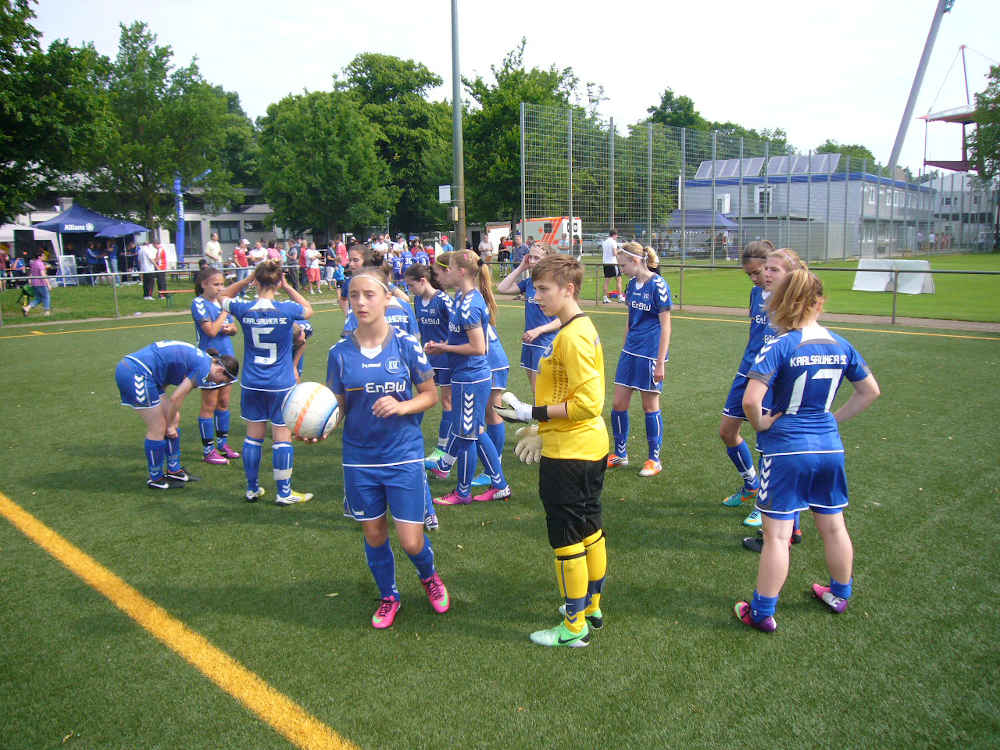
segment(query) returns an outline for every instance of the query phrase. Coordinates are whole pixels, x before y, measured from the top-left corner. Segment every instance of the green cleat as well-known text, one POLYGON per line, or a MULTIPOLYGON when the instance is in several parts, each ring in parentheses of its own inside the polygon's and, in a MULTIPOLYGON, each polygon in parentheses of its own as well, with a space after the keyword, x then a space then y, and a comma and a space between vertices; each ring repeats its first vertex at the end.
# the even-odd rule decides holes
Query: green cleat
POLYGON ((757 489, 752 489, 748 490, 744 488, 734 493, 721 502, 725 507, 739 507, 745 503, 754 504, 757 494, 757 489))
POLYGON ((574 633, 567 628, 564 622, 555 627, 531 633, 530 640, 538 645, 560 647, 578 648, 588 646, 590 641, 589 627, 586 623, 580 633, 574 633))
MULTIPOLYGON (((603 628, 604 624, 603 617, 601 610, 597 609, 591 614, 585 616, 588 624, 591 630, 597 630, 603 628)), ((560 615, 564 617, 566 613, 565 608, 565 603, 558 608, 558 610, 560 615)))

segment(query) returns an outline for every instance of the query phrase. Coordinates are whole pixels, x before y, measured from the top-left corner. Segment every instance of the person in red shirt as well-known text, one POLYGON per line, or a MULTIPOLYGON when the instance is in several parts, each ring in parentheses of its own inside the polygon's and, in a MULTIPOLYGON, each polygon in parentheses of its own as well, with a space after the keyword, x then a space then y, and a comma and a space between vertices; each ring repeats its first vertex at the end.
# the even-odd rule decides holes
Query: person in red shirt
POLYGON ((156 254, 156 279, 158 292, 162 298, 164 293, 167 289, 166 271, 168 267, 167 253, 161 242, 157 241, 155 244, 156 254))
POLYGON ((249 264, 247 254, 247 248, 249 244, 248 240, 242 239, 238 245, 234 248, 234 261, 237 267, 237 281, 244 279, 249 275, 249 264))

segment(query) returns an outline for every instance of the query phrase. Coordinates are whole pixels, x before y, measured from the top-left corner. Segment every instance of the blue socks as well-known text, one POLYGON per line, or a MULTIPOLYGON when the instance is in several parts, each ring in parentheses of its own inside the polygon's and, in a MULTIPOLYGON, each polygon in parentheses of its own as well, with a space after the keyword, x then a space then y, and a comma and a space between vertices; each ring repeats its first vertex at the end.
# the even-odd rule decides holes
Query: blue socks
POLYGON ((213 441, 215 428, 212 418, 207 418, 199 417, 198 420, 199 433, 203 447, 203 455, 206 455, 212 451, 213 447, 213 441))
POLYGON ((449 440, 449 435, 453 421, 453 411, 442 411, 441 420, 439 426, 439 431, 437 447, 442 450, 447 448, 449 440))
POLYGON ((833 595, 845 599, 849 599, 852 593, 853 576, 848 583, 844 584, 837 581, 831 577, 830 580, 830 590, 833 595))
POLYGON ((276 493, 278 497, 287 498, 291 493, 291 481, 294 459, 294 449, 291 443, 281 442, 272 444, 272 454, 273 474, 276 485, 276 493))
POLYGON ((458 480, 457 491, 460 496, 467 497, 471 494, 471 482, 474 477, 477 461, 477 445, 479 441, 458 437, 455 441, 456 458, 458 467, 458 480))
POLYGON ((258 477, 262 451, 262 441, 248 437, 244 439, 242 457, 248 490, 255 491, 259 488, 258 477))
POLYGON ((214 422, 217 447, 221 448, 226 444, 230 427, 230 413, 228 409, 225 410, 216 410, 214 414, 214 422))
POLYGON ((500 459, 492 438, 486 433, 482 433, 476 443, 478 458, 482 462, 485 472, 490 476, 492 484, 495 488, 501 489, 508 486, 502 470, 500 459))
POLYGON ((388 540, 380 547, 371 547, 366 540, 363 542, 366 559, 380 593, 381 598, 393 598, 399 601, 400 597, 396 584, 395 565, 393 553, 388 540))
POLYGON ((750 450, 746 442, 742 441, 735 447, 727 446, 726 451, 730 459, 744 480, 744 487, 747 491, 759 488, 759 479, 755 470, 750 450))
POLYGON ((166 440, 151 440, 147 438, 144 443, 144 451, 147 462, 149 477, 154 480, 158 480, 163 478, 163 466, 166 450, 166 440))
POLYGON ((181 471, 180 450, 180 431, 179 429, 176 437, 166 437, 165 442, 166 452, 167 470, 172 472, 181 471))
POLYGON ((492 442, 496 450, 497 456, 502 456, 505 445, 506 433, 506 423, 502 421, 498 424, 490 424, 486 426, 486 434, 492 442))
POLYGON ((611 414, 612 429, 616 455, 622 457, 627 457, 627 441, 629 433, 629 415, 627 410, 623 411, 619 411, 613 410, 611 414))
POLYGON ((424 545, 421 551, 416 555, 408 555, 416 568, 419 576, 421 580, 425 580, 431 577, 435 571, 433 550, 429 539, 424 534, 424 545))
POLYGON ((754 622, 759 622, 769 616, 774 615, 779 597, 765 597, 760 595, 755 588, 750 606, 751 610, 750 615, 754 622))
POLYGON ((647 440, 649 451, 648 458, 659 463, 660 461, 660 452, 662 444, 662 412, 658 410, 655 412, 645 413, 645 424, 647 440))

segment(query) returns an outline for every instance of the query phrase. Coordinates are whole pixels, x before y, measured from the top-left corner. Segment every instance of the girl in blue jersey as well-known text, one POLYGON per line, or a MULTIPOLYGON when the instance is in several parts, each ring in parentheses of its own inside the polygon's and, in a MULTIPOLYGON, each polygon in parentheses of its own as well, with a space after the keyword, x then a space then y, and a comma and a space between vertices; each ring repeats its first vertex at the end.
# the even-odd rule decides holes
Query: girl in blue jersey
MULTIPOLYGON (((488 348, 487 355, 491 372, 491 390, 486 410, 485 423, 485 433, 493 443, 501 464, 506 437, 506 423, 495 410, 502 405, 502 394, 508 387, 510 363, 498 334, 492 322, 487 329, 488 348)), ((472 487, 491 485, 491 477, 485 471, 472 479, 472 487)))
MULTIPOLYGON (((195 283, 196 296, 191 305, 191 313, 195 324, 198 348, 207 352, 210 348, 233 357, 234 353, 232 338, 238 330, 231 316, 223 314, 218 298, 225 284, 222 272, 215 268, 207 267, 198 274, 195 283)), ((215 465, 222 465, 239 458, 240 454, 228 445, 228 435, 230 427, 230 414, 229 409, 231 385, 227 384, 214 389, 201 390, 201 407, 198 420, 199 431, 203 447, 203 462, 215 465)))
POLYGON ((743 487, 725 499, 722 504, 728 507, 738 507, 743 503, 751 503, 755 500, 759 482, 750 449, 739 433, 745 419, 742 408, 742 400, 746 386, 748 369, 764 342, 764 335, 768 322, 765 306, 767 294, 764 290, 764 267, 768 252, 775 248, 772 242, 765 240, 749 242, 742 252, 741 266, 753 285, 749 299, 750 330, 747 344, 722 412, 719 435, 726 447, 727 455, 743 479, 743 487))
POLYGON ((435 568, 432 546, 424 533, 426 478, 423 467, 423 440, 419 416, 438 401, 431 366, 416 339, 390 326, 385 309, 392 297, 385 276, 375 269, 365 268, 352 278, 350 304, 358 319, 358 326, 329 350, 326 383, 337 397, 344 422, 342 457, 346 503, 353 518, 362 524, 365 555, 382 599, 370 622, 377 630, 391 627, 402 602, 396 584, 395 563, 388 537, 387 511, 392 513, 400 544, 415 566, 432 607, 438 613, 446 612, 450 605, 448 593, 435 568))
MULTIPOLYGON (((352 275, 365 267, 374 267, 381 268, 385 263, 384 254, 362 244, 355 244, 348 249, 348 269, 352 275)), ((347 276, 341 286, 339 302, 345 316, 349 311, 349 287, 351 276, 347 276)), ((409 298, 403 291, 390 282, 388 286, 394 296, 409 303, 409 298)))
POLYGON ((560 326, 558 317, 544 315, 535 299, 534 285, 530 277, 531 268, 551 252, 551 247, 535 243, 524 257, 519 265, 497 285, 497 293, 523 296, 525 303, 525 329, 522 339, 520 366, 526 370, 533 395, 540 362, 555 336, 560 326))
POLYGON ((824 303, 822 281, 805 269, 794 270, 773 289, 768 304, 769 321, 782 334, 763 346, 752 364, 742 406, 747 419, 757 431, 761 454, 761 483, 755 505, 764 515, 764 539, 755 592, 750 602, 738 601, 733 610, 742 623, 767 633, 777 628, 773 615, 789 566, 789 546, 795 512, 810 509, 824 544, 826 561, 830 576, 829 585, 812 584, 812 593, 836 614, 845 611, 852 592, 853 546, 842 514, 848 503, 843 446, 837 425, 864 411, 880 394, 879 387, 866 362, 848 341, 817 324, 824 303), (854 393, 836 412, 829 411, 844 377, 853 383, 854 393), (771 412, 765 416, 762 402, 771 391, 771 412))
POLYGON ((472 251, 460 250, 444 254, 435 261, 443 270, 441 281, 444 286, 457 288, 447 342, 429 341, 423 345, 429 355, 447 354, 450 368, 454 420, 446 454, 432 471, 437 478, 446 478, 451 466, 457 462, 459 475, 456 489, 443 497, 435 498, 434 502, 441 505, 454 505, 510 498, 511 491, 503 472, 495 444, 485 432, 487 407, 492 387, 492 374, 488 356, 488 328, 496 308, 488 266, 472 251), (471 485, 475 472, 477 454, 491 480, 492 487, 482 494, 471 496, 471 485))
POLYGON ((314 332, 312 325, 308 320, 301 319, 294 322, 293 327, 293 363, 296 374, 296 382, 301 382, 301 378, 304 366, 304 356, 305 348, 309 338, 311 338, 314 332))
POLYGON ((669 358, 671 294, 667 282, 649 269, 650 254, 638 243, 630 242, 618 250, 618 263, 623 273, 632 277, 626 288, 625 300, 628 310, 628 320, 623 349, 616 368, 612 418, 614 450, 608 457, 608 468, 628 465, 627 444, 629 432, 628 410, 633 392, 641 392, 649 455, 638 475, 645 477, 654 476, 661 472, 662 421, 659 398, 665 373, 665 363, 669 358))
POLYGON ((243 462, 247 485, 246 502, 255 502, 266 493, 258 481, 263 442, 269 421, 271 424, 273 473, 276 484, 276 505, 285 506, 312 499, 312 493, 295 493, 290 486, 295 456, 290 432, 282 417, 282 402, 297 381, 293 361, 293 327, 296 320, 311 318, 313 311, 308 301, 286 281, 279 261, 265 261, 258 265, 251 276, 227 287, 222 294, 222 309, 234 316, 243 330, 244 340, 244 358, 241 399, 241 418, 247 422, 247 432, 243 447, 243 462), (258 295, 256 300, 245 302, 232 299, 251 283, 257 283, 258 295), (276 295, 279 288, 288 294, 292 301, 277 301, 276 295))
MULTIPOLYGON (((414 313, 419 327, 420 339, 425 344, 430 341, 447 342, 448 326, 452 313, 452 300, 441 288, 435 277, 433 267, 418 263, 406 270, 406 278, 409 287, 414 293, 414 313)), ((439 398, 442 408, 436 448, 425 458, 425 467, 432 468, 443 455, 447 447, 452 421, 452 406, 448 354, 441 353, 428 356, 434 372, 434 380, 439 389, 439 398)))
POLYGON ((152 489, 165 490, 172 487, 168 480, 183 483, 194 479, 181 467, 179 427, 181 403, 192 388, 214 389, 234 381, 239 373, 239 364, 235 358, 212 349, 207 354, 188 342, 172 341, 158 341, 123 358, 116 368, 115 377, 121 396, 121 403, 138 411, 146 426, 144 450, 149 474, 147 486, 152 489), (177 386, 169 398, 164 398, 166 386, 177 386), (166 473, 163 468, 165 458, 167 462, 166 473))

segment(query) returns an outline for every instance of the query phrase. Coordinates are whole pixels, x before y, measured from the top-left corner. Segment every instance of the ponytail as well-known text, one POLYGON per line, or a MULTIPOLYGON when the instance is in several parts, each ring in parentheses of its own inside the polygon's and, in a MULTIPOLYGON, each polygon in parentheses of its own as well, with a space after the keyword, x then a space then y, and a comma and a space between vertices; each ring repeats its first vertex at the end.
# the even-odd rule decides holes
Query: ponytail
POLYGON ((821 280, 813 273, 804 268, 798 268, 783 278, 772 292, 767 306, 770 322, 781 331, 801 329, 817 304, 823 300, 823 286, 821 280))

